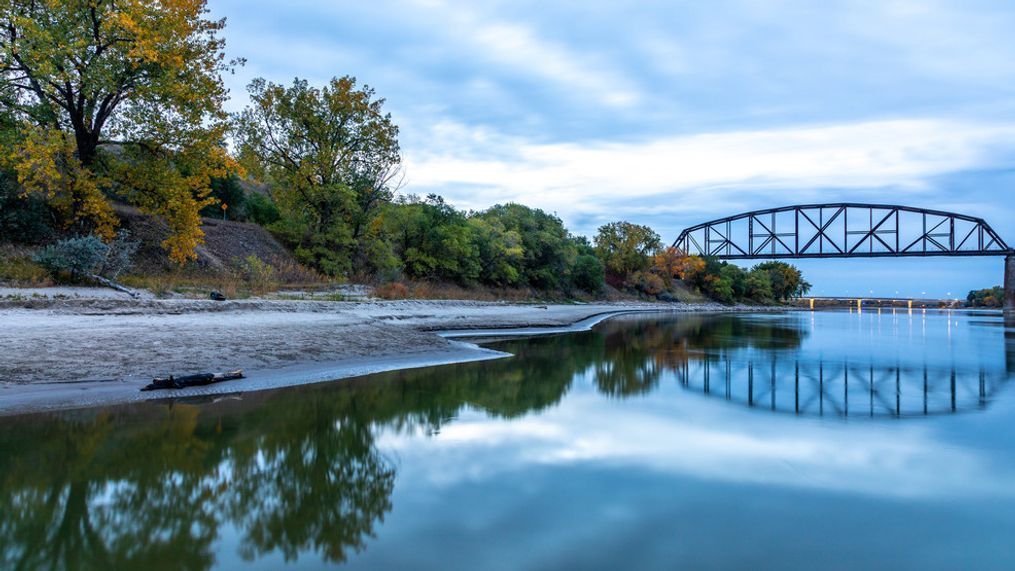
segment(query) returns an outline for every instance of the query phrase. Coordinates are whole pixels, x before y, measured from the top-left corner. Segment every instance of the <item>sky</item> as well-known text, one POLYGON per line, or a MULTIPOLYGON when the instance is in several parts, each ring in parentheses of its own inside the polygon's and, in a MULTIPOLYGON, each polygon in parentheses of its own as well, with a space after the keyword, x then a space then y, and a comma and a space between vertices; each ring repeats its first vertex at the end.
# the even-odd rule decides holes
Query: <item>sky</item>
MULTIPOLYGON (((439 193, 458 208, 478 210, 511 200, 556 213, 574 233, 593 236, 600 225, 620 219, 651 226, 670 244, 684 227, 746 211, 793 204, 842 201, 905 204, 983 217, 1010 243, 1015 242, 1012 190, 1015 180, 1015 2, 968 0, 961 2, 724 0, 698 1, 543 1, 373 0, 365 2, 209 0, 213 17, 226 17, 227 56, 245 58, 248 63, 226 79, 234 112, 246 105, 246 86, 255 76, 289 84, 296 76, 317 84, 347 74, 374 88, 399 127, 405 170, 405 194, 439 193)), ((1003 263, 1000 258, 873 259, 796 261, 818 295, 964 297, 967 290, 1001 284, 1003 263)))

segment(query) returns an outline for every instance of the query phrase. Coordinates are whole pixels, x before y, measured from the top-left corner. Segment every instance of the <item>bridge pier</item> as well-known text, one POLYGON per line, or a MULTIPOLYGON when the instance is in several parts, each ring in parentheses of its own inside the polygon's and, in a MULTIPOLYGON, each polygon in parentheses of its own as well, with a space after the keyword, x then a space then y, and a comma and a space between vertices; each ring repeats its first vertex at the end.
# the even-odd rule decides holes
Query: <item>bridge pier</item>
POLYGON ((1007 312, 1015 312, 1015 254, 1008 254, 1005 259, 1004 288, 1004 310, 1007 312))

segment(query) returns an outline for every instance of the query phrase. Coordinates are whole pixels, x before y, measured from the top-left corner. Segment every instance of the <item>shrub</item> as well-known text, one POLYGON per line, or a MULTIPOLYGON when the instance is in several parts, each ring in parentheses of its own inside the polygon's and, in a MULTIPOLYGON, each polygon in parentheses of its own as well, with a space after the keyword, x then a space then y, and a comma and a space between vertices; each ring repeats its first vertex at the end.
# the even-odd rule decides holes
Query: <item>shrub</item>
POLYGON ((211 192, 210 196, 217 199, 217 203, 206 206, 201 210, 201 215, 205 217, 238 220, 246 219, 245 192, 241 185, 239 176, 233 175, 228 177, 212 179, 210 185, 211 192))
POLYGON ((11 175, 0 173, 0 242, 5 242, 25 244, 36 244, 44 241, 54 233, 51 223, 52 216, 43 198, 36 195, 24 195, 22 189, 11 175))
POLYGON ((97 274, 105 261, 109 247, 96 236, 87 236, 63 240, 43 249, 34 256, 33 260, 48 270, 54 276, 67 272, 73 276, 85 276, 97 274))
POLYGON ((665 284, 663 279, 656 274, 646 271, 639 271, 631 275, 627 282, 628 285, 640 292, 650 296, 657 296, 665 291, 665 284))
POLYGON ((269 264, 263 261, 255 255, 251 254, 241 260, 237 264, 242 277, 254 292, 262 293, 271 290, 275 284, 275 268, 269 264))
POLYGON ((249 192, 244 199, 244 208, 246 216, 248 220, 262 226, 266 226, 280 220, 280 214, 278 209, 272 200, 267 196, 261 193, 255 192, 249 192))
POLYGON ((593 255, 586 254, 578 256, 572 269, 572 282, 574 286, 582 290, 592 293, 596 293, 601 292, 605 284, 605 270, 603 265, 598 258, 593 255))
POLYGON ((373 294, 377 297, 388 300, 401 299, 406 299, 409 295, 409 290, 406 285, 398 282, 390 282, 376 287, 373 294))
POLYGON ((115 280, 118 276, 130 270, 133 265, 133 259, 140 246, 140 241, 135 240, 131 240, 129 232, 122 230, 117 234, 116 238, 107 245, 107 250, 105 258, 97 274, 115 280))
POLYGON ((62 274, 69 274, 76 277, 98 275, 114 280, 122 273, 130 269, 133 256, 139 246, 139 242, 130 240, 127 231, 121 231, 114 240, 107 244, 95 236, 89 236, 67 239, 46 247, 34 256, 33 260, 55 276, 62 274))

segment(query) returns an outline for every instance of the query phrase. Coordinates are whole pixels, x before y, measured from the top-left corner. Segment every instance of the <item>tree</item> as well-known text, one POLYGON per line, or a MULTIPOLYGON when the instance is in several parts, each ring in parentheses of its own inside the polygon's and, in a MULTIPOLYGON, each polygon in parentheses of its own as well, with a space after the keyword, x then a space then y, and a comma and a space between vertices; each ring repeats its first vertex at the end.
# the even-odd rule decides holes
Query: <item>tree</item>
POLYGON ((787 263, 778 261, 771 261, 756 265, 752 270, 764 271, 769 275, 772 297, 777 300, 786 300, 806 294, 812 286, 804 280, 799 269, 787 263))
POLYGON ((525 249, 522 244, 522 240, 517 231, 507 229, 502 221, 496 218, 485 219, 476 215, 468 219, 468 223, 472 229, 478 247, 481 269, 480 279, 485 283, 496 286, 518 286, 523 279, 525 249))
POLYGON ((408 197, 390 207, 384 217, 387 233, 396 253, 402 261, 403 270, 410 278, 457 282, 462 285, 472 285, 479 279, 481 271, 480 253, 473 230, 464 213, 455 209, 438 196, 431 194, 424 200, 408 197))
POLYGON ((559 218, 544 211, 514 203, 494 206, 474 216, 487 223, 502 227, 512 241, 516 235, 520 241, 521 251, 521 263, 517 267, 520 275, 519 283, 547 291, 568 286, 568 273, 577 256, 577 241, 572 237, 559 218))
POLYGON ((603 262, 607 272, 622 279, 635 272, 648 269, 652 261, 650 255, 660 247, 660 236, 649 227, 626 222, 615 222, 600 227, 594 240, 596 253, 603 262))
POLYGON ((602 264, 598 258, 593 255, 585 254, 578 256, 572 269, 572 281, 574 286, 587 292, 594 293, 599 293, 604 287, 605 272, 602 264))
POLYGON ((743 295, 752 300, 759 301, 767 301, 774 298, 774 287, 772 282, 771 273, 756 268, 746 273, 746 277, 744 283, 744 291, 743 295))
POLYGON ((969 307, 981 307, 1002 308, 1004 300, 1004 289, 1000 286, 995 286, 991 288, 970 291, 967 297, 966 305, 969 307))
POLYGON ((216 202, 205 207, 201 212, 202 216, 236 220, 243 220, 247 217, 245 208, 246 194, 237 175, 226 177, 216 177, 210 181, 210 196, 214 198, 216 202))
POLYGON ((224 62, 224 42, 218 35, 225 22, 208 20, 205 0, 165 0, 159 3, 134 0, 5 0, 0 8, 0 104, 16 121, 19 142, 7 150, 5 158, 26 190, 46 196, 67 222, 111 239, 117 222, 107 197, 109 193, 165 218, 173 233, 163 244, 179 263, 194 257, 194 249, 202 240, 199 210, 210 203, 207 188, 212 177, 225 176, 234 167, 222 144, 228 121, 220 106, 228 95, 220 76, 237 62, 224 62))
POLYGON ((382 110, 384 102, 367 85, 357 89, 355 77, 333 78, 324 88, 311 87, 306 80, 296 79, 289 88, 260 79, 254 80, 248 87, 251 103, 237 118, 237 140, 241 160, 251 173, 269 184, 273 198, 282 215, 284 235, 309 257, 308 261, 331 274, 349 273, 356 256, 362 257, 362 239, 372 228, 382 205, 390 201, 396 188, 401 161, 397 138, 398 128, 382 110))

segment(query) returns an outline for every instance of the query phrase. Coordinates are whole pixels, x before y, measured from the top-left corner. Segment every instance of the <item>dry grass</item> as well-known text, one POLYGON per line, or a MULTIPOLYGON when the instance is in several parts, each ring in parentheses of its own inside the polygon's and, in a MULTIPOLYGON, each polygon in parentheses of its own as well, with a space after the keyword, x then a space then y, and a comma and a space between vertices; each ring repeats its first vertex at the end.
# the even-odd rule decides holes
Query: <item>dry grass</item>
POLYGON ((562 292, 547 292, 524 288, 496 288, 484 286, 464 287, 456 284, 421 281, 419 282, 393 282, 376 286, 373 291, 375 296, 384 299, 454 300, 531 302, 546 301, 559 301, 571 299, 582 299, 581 295, 567 295, 562 292))
POLYGON ((264 275, 252 277, 239 272, 214 275, 204 274, 189 274, 181 272, 177 273, 146 275, 132 275, 123 277, 120 281, 125 285, 137 289, 145 289, 158 296, 183 295, 189 297, 207 297, 210 292, 216 291, 231 299, 241 299, 253 296, 259 296, 285 289, 313 290, 331 287, 333 282, 281 283, 276 274, 273 279, 264 275))
POLYGON ((378 297, 382 299, 390 300, 405 299, 409 297, 409 288, 404 284, 397 282, 393 282, 380 285, 374 288, 374 296, 378 297))
POLYGON ((0 283, 16 287, 44 287, 53 285, 53 280, 45 269, 30 259, 18 257, 16 258, 0 259, 0 283))
POLYGON ((53 280, 46 270, 31 259, 35 251, 31 248, 16 246, 9 244, 0 244, 0 284, 16 287, 44 287, 54 285, 53 280))

